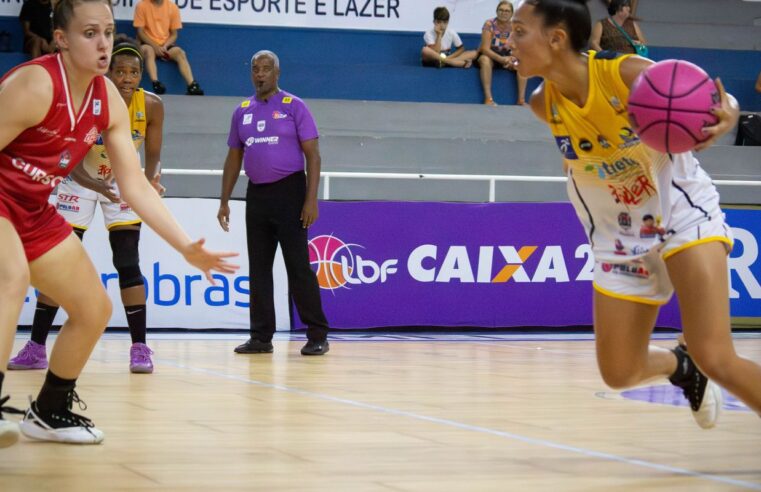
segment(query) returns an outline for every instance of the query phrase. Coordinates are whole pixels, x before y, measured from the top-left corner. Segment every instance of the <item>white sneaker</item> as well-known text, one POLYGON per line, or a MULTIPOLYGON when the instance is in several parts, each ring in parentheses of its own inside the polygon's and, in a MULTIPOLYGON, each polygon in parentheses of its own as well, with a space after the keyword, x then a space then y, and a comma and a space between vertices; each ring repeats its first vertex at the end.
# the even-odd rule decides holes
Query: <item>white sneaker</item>
POLYGON ((721 388, 711 380, 707 380, 702 399, 697 410, 692 411, 694 419, 701 428, 708 429, 715 427, 723 404, 723 396, 721 388))
POLYGON ((38 440, 76 444, 100 444, 104 438, 103 432, 95 428, 91 420, 83 416, 74 413, 69 410, 51 414, 46 421, 39 416, 36 404, 30 399, 30 406, 19 425, 21 432, 27 437, 38 440))
POLYGON ((0 448, 4 448, 12 445, 18 441, 19 437, 19 428, 17 423, 6 420, 0 418, 0 448))

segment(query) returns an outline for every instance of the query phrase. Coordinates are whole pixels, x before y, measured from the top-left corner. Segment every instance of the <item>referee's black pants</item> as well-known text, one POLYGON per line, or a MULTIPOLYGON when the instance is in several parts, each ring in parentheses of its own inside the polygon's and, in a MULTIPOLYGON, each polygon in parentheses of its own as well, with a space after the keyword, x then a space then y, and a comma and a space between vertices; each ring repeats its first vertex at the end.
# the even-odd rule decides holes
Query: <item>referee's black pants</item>
POLYGON ((273 286, 273 266, 277 245, 281 246, 288 279, 289 291, 302 322, 307 326, 308 340, 323 341, 327 338, 328 324, 322 308, 319 287, 316 276, 309 263, 307 229, 303 228, 300 217, 305 198, 306 186, 306 175, 302 172, 298 172, 272 183, 256 184, 249 181, 246 197, 246 218, 251 296, 250 309, 250 329, 252 338, 264 342, 271 341, 276 328, 273 286))

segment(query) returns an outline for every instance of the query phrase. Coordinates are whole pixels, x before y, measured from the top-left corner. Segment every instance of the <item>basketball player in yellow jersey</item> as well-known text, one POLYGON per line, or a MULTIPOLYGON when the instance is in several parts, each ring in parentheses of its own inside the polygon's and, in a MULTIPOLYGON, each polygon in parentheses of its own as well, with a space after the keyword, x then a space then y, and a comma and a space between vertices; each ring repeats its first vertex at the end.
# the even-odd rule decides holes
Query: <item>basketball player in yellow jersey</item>
MULTIPOLYGON (((129 206, 120 200, 111 173, 111 165, 100 136, 83 161, 58 188, 57 209, 73 227, 80 240, 92 221, 97 203, 101 205, 113 254, 113 262, 118 274, 121 296, 132 340, 130 355, 130 371, 134 373, 152 373, 153 365, 150 356, 152 352, 146 344, 146 295, 139 263, 138 248, 141 220, 129 206)), ((163 104, 160 98, 137 87, 142 76, 142 55, 136 44, 127 37, 115 40, 108 76, 115 84, 128 107, 130 118, 133 143, 137 151, 145 142, 145 174, 161 195, 165 190, 159 182, 158 170, 163 132, 163 104)), ((40 293, 36 306, 31 338, 17 356, 9 361, 9 370, 42 369, 47 368, 46 340, 59 307, 52 299, 40 293)))
MULTIPOLYGON (((604 381, 613 388, 626 388, 663 376, 684 391, 700 427, 714 427, 722 404, 722 394, 714 380, 761 415, 761 366, 736 355, 732 342, 728 299, 727 256, 733 239, 719 207, 719 195, 691 153, 666 155, 646 147, 630 127, 626 115, 629 89, 636 77, 653 62, 637 56, 618 57, 612 53, 583 52, 591 31, 591 20, 585 0, 525 0, 512 17, 512 33, 508 42, 521 77, 540 76, 545 80, 531 96, 530 105, 537 117, 548 124, 563 155, 569 195, 592 246, 596 262, 594 277, 594 322, 598 364, 604 381), (675 291, 679 299, 685 342, 671 351, 648 344, 659 310, 675 291)), ((698 148, 706 148, 734 127, 740 114, 737 104, 718 82, 722 106, 713 113, 719 118, 717 125, 703 129, 709 139, 698 148)))

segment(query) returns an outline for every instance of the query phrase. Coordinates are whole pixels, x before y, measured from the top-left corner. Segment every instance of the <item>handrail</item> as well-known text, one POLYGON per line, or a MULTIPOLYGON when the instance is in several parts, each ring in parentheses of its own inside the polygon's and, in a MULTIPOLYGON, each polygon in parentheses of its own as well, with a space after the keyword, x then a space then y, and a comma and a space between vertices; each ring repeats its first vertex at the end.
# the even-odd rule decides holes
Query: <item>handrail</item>
MULTIPOLYGON (((323 199, 330 199, 330 178, 371 179, 402 179, 413 180, 424 179, 470 181, 488 181, 489 187, 489 202, 495 202, 496 182, 542 182, 551 183, 566 182, 568 178, 557 176, 538 176, 451 174, 396 173, 352 172, 322 171, 321 176, 323 180, 323 199)), ((222 170, 174 169, 162 169, 161 173, 165 175, 210 176, 222 175, 222 170)), ((727 186, 744 186, 761 187, 761 180, 713 180, 714 185, 727 186)), ((241 175, 245 174, 241 170, 241 175)))

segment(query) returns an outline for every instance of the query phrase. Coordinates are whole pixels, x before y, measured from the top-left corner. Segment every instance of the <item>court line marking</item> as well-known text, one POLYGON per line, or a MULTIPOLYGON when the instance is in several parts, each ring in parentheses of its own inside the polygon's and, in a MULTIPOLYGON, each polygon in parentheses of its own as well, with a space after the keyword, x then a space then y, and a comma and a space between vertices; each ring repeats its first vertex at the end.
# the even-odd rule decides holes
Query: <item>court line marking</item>
POLYGON ((713 475, 682 468, 617 455, 563 444, 547 440, 460 422, 453 420, 429 416, 397 409, 334 396, 279 384, 274 384, 203 368, 195 367, 164 359, 153 359, 163 364, 200 373, 253 385, 331 402, 339 403, 354 407, 378 412, 389 415, 400 416, 456 428, 463 430, 485 434, 517 441, 538 446, 542 446, 609 461, 641 467, 694 478, 742 487, 751 490, 761 490, 761 484, 734 479, 719 475, 713 475))

